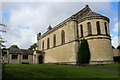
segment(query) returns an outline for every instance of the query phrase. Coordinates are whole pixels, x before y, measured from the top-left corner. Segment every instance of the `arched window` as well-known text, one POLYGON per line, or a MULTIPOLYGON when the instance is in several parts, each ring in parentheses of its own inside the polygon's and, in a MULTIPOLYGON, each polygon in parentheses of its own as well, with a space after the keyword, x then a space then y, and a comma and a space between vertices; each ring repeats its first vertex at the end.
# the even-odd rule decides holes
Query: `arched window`
POLYGON ((51 48, 50 47, 50 43, 48 42, 50 42, 48 37, 47 40, 47 49, 51 48))
POLYGON ((89 36, 92 35, 91 23, 89 21, 87 24, 88 30, 88 34, 89 36))
POLYGON ((42 50, 44 50, 44 40, 42 43, 42 50))
POLYGON ((107 23, 106 22, 104 23, 106 35, 108 35, 107 27, 107 23))
POLYGON ((64 44, 65 42, 65 32, 66 31, 62 30, 61 35, 61 44, 64 44))
POLYGON ((80 25, 81 37, 83 37, 83 27, 84 26, 80 25))
POLYGON ((100 22, 98 21, 96 22, 97 30, 97 34, 100 35, 101 33, 100 26, 100 22))
POLYGON ((56 35, 54 33, 53 38, 53 47, 57 46, 56 45, 56 35))

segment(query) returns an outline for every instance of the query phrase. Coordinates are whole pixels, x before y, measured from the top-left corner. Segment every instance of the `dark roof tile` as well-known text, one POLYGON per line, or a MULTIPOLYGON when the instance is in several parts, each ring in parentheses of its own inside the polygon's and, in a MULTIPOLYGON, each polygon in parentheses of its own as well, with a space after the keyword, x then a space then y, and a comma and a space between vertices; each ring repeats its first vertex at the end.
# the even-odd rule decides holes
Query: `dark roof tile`
POLYGON ((10 54, 33 54, 33 51, 32 50, 22 49, 10 48, 9 51, 10 54))

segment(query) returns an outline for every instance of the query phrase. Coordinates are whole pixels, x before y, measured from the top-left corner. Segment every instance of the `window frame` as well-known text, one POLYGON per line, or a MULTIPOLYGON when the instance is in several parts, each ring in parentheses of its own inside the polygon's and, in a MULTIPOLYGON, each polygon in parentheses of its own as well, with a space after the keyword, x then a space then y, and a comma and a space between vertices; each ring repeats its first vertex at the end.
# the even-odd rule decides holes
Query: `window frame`
POLYGON ((97 35, 101 35, 101 30, 100 25, 100 21, 97 21, 96 23, 97 31, 97 35))
POLYGON ((91 36, 92 34, 92 30, 91 23, 89 22, 87 22, 87 26, 88 32, 88 36, 91 36))
POLYGON ((57 46, 56 45, 56 35, 54 33, 53 38, 53 47, 57 46))
POLYGON ((106 35, 108 35, 108 33, 107 22, 104 23, 105 31, 106 35))
POLYGON ((21 59, 28 59, 28 55, 23 55, 23 58, 21 59))
POLYGON ((65 44, 65 31, 63 29, 61 32, 61 43, 62 45, 65 44))
POLYGON ((51 39, 47 38, 47 49, 51 48, 50 47, 50 40, 51 39))
POLYGON ((81 23, 80 27, 81 37, 83 37, 83 25, 81 23))
POLYGON ((12 55, 12 59, 18 59, 18 55, 12 55))
POLYGON ((44 39, 42 42, 42 50, 44 50, 44 39))

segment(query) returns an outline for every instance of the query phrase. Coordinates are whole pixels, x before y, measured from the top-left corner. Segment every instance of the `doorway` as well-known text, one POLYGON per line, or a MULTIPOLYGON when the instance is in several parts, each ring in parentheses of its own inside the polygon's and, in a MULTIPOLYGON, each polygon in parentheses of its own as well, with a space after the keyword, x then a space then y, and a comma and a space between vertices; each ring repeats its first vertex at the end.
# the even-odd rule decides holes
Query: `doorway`
POLYGON ((39 64, 43 64, 43 56, 41 54, 39 57, 39 64))

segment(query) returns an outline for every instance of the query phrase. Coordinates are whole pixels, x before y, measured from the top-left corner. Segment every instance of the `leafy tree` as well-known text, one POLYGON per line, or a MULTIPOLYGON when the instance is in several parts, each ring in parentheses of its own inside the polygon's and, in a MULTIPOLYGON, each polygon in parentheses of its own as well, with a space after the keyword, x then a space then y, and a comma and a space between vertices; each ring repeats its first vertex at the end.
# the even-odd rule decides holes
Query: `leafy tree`
POLYGON ((11 45, 10 48, 15 48, 19 49, 20 48, 16 45, 11 45))
POLYGON ((119 49, 120 49, 120 45, 116 48, 119 49))
POLYGON ((112 45, 112 49, 115 49, 114 45, 113 47, 112 45))
POLYGON ((78 56, 78 63, 77 61, 78 65, 83 64, 89 64, 90 59, 90 55, 89 46, 87 40, 83 39, 81 42, 80 47, 79 45, 78 56))
POLYGON ((8 49, 4 48, 2 50, 2 55, 3 57, 6 53, 7 55, 7 50, 8 49))
POLYGON ((34 43, 34 44, 30 46, 31 47, 27 49, 29 50, 32 50, 36 48, 37 47, 37 43, 34 43))

